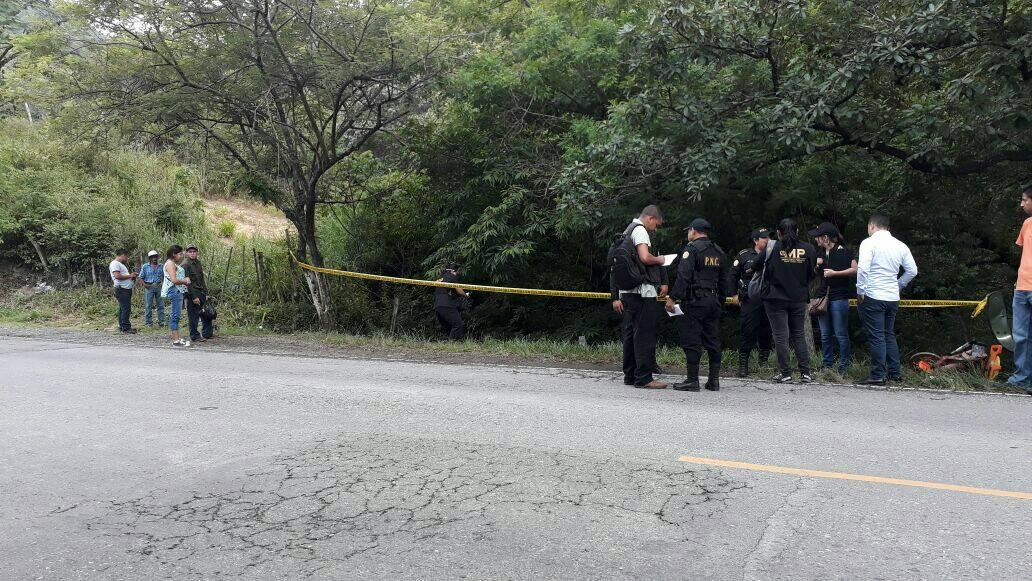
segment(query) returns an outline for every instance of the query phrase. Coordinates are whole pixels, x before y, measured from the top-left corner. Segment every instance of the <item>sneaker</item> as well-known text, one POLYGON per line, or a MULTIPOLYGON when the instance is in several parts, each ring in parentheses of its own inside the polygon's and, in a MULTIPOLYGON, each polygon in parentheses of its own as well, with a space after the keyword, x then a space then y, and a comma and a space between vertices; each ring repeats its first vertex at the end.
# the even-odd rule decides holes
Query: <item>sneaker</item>
POLYGON ((807 383, 813 383, 814 379, 813 378, 810 374, 801 374, 800 379, 800 383, 806 384, 807 383))
POLYGON ((182 340, 177 341, 173 341, 172 345, 176 347, 188 347, 191 345, 190 341, 180 339, 182 340))
POLYGON ((774 376, 772 380, 777 383, 793 383, 793 378, 791 374, 783 374, 779 372, 774 376))

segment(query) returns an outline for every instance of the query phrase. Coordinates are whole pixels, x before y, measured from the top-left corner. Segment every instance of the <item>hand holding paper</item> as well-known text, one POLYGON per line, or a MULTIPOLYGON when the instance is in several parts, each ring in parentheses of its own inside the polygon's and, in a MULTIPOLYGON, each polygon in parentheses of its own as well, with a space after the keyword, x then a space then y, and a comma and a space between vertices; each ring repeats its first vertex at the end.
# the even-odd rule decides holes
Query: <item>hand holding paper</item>
POLYGON ((663 267, 670 266, 677 257, 677 254, 670 254, 668 255, 663 255, 664 260, 663 267))

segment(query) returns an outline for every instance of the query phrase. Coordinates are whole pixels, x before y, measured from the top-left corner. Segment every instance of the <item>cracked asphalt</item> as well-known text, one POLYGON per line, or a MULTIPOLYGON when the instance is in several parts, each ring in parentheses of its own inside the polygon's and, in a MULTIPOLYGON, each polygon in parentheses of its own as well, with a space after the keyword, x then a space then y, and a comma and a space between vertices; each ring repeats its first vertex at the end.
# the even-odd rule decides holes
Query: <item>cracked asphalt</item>
POLYGON ((636 390, 622 386, 617 372, 312 357, 305 353, 239 353, 4 337, 0 341, 0 570, 4 579, 540 579, 855 579, 1032 579, 1032 501, 938 490, 784 475, 679 462, 681 455, 1032 492, 1032 398, 919 392, 880 392, 828 386, 793 386, 727 381, 719 394, 636 390))

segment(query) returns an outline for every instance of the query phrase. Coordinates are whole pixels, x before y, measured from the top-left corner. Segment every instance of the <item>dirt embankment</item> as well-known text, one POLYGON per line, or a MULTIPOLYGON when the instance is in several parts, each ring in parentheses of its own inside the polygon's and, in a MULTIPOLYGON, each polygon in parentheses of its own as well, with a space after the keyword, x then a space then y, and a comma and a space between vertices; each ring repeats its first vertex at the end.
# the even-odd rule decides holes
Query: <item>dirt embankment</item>
POLYGON ((222 225, 227 222, 233 224, 231 236, 240 236, 249 237, 253 235, 257 235, 270 240, 283 239, 285 230, 292 226, 276 208, 245 199, 233 198, 213 197, 204 199, 205 206, 205 214, 213 230, 221 235, 225 235, 227 228, 222 225))

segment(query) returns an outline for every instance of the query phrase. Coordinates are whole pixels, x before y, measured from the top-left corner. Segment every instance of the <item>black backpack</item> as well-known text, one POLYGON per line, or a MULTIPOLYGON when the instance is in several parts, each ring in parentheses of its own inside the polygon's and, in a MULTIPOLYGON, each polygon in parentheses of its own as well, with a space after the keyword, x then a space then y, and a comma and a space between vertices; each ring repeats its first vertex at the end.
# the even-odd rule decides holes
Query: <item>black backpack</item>
POLYGON ((213 297, 206 297, 206 301, 202 304, 200 312, 200 317, 205 320, 211 322, 217 318, 216 301, 213 297))
POLYGON ((635 228, 644 226, 638 223, 631 223, 622 234, 617 235, 608 253, 607 259, 611 273, 617 289, 625 291, 633 290, 645 282, 647 283, 645 269, 641 263, 631 234, 635 228))

